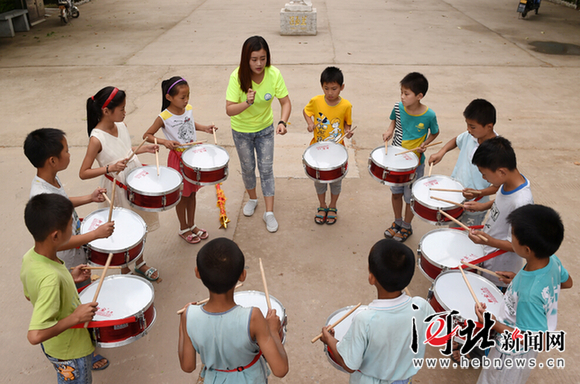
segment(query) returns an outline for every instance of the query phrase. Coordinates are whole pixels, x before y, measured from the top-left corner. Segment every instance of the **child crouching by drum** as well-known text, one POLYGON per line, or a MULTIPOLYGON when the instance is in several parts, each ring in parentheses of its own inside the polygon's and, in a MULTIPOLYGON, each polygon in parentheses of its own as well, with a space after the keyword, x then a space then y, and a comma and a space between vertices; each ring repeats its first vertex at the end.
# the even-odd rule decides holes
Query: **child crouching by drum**
POLYGON ((217 238, 204 245, 198 253, 195 274, 209 290, 210 300, 202 306, 188 304, 180 319, 178 352, 182 370, 189 373, 196 369, 196 353, 200 354, 203 365, 200 375, 202 379, 212 383, 267 383, 268 370, 265 358, 275 376, 284 377, 288 371, 288 359, 279 335, 280 321, 274 310, 269 310, 265 319, 258 308, 251 307, 247 308, 237 305, 234 300, 234 290, 237 282, 246 280, 246 272, 244 268, 245 260, 243 253, 233 241, 225 238, 217 238))
MULTIPOLYGON (((307 129, 315 135, 309 145, 319 142, 334 142, 346 134, 347 139, 352 137, 351 127, 352 123, 352 103, 339 96, 344 87, 344 81, 342 71, 335 67, 328 67, 322 72, 320 80, 324 95, 319 95, 311 99, 302 112, 308 125, 307 129)), ((314 181, 315 186, 320 205, 313 221, 321 225, 325 223, 331 225, 337 221, 337 202, 341 189, 342 177, 338 180, 330 183, 326 182, 314 181), (330 185, 331 197, 328 206, 326 202, 327 185, 330 185)), ((345 145, 342 139, 338 144, 345 145)))
POLYGON ((328 331, 326 327, 322 329, 322 341, 328 346, 337 363, 351 374, 350 383, 365 382, 407 384, 419 369, 413 365, 413 359, 425 357, 425 330, 428 324, 422 321, 435 312, 423 298, 407 296, 402 290, 411 282, 415 269, 415 257, 410 248, 393 240, 383 239, 375 244, 370 251, 368 260, 369 266, 369 283, 377 288, 377 299, 370 303, 367 309, 360 312, 355 316, 350 327, 342 340, 337 340, 332 331, 328 331), (413 341, 413 324, 416 324, 418 340, 413 341), (416 350, 412 350, 412 345, 416 345, 416 350))
MULTIPOLYGON (((152 125, 142 137, 150 142, 154 142, 156 133, 161 127, 166 139, 158 139, 158 142, 170 150, 167 165, 181 173, 180 160, 183 153, 188 147, 183 145, 196 141, 196 129, 210 133, 218 128, 213 125, 202 125, 194 121, 192 114, 193 107, 189 103, 190 89, 186 80, 179 76, 162 81, 162 105, 161 112, 152 125)), ((195 223, 196 193, 202 186, 192 184, 184 176, 182 196, 180 201, 176 206, 176 211, 180 225, 179 236, 192 245, 210 237, 205 229, 197 227, 195 223)))

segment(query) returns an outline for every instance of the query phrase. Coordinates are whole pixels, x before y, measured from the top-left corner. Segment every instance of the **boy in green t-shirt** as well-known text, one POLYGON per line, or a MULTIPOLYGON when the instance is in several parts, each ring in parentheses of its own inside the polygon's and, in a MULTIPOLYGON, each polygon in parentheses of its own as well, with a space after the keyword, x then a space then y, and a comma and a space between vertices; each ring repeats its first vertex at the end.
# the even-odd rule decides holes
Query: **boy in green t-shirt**
POLYGON ((84 281, 91 270, 82 270, 84 264, 76 266, 71 273, 56 255, 58 249, 70 240, 72 233, 72 220, 73 206, 70 200, 58 194, 40 194, 30 199, 25 208, 25 224, 35 240, 35 246, 24 255, 20 275, 25 296, 34 306, 27 337, 30 343, 34 345, 41 343, 42 349, 57 371, 58 383, 92 384, 92 355, 94 348, 88 329, 71 327, 91 320, 98 309, 96 301, 82 305, 75 287, 75 281, 84 281))

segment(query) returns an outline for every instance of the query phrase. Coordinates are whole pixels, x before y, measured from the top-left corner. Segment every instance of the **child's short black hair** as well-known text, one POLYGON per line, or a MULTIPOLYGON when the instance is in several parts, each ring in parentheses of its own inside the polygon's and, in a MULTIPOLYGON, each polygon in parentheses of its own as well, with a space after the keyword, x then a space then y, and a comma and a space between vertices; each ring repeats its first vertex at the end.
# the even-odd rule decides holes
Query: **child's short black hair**
POLYGON ((484 99, 475 99, 466 107, 463 113, 464 118, 476 121, 479 125, 485 126, 489 124, 495 125, 496 121, 496 110, 494 106, 488 101, 484 99))
POLYGON ((402 290, 409 284, 414 274, 415 268, 415 258, 411 249, 405 245, 392 239, 384 239, 379 241, 371 248, 368 259, 369 266, 369 270, 375 277, 381 286, 388 292, 394 292, 402 290))
POLYGON ((340 86, 342 87, 344 81, 344 77, 342 72, 339 68, 332 66, 330 66, 325 69, 322 73, 320 79, 321 85, 324 85, 324 83, 336 83, 340 86))
POLYGON ((401 81, 400 86, 411 90, 415 95, 422 94, 425 96, 428 90, 428 82, 424 75, 417 72, 413 72, 406 75, 401 81))
POLYGON ((472 163, 477 166, 491 170, 493 172, 500 168, 506 168, 511 171, 515 170, 517 167, 516 155, 511 145, 510 141, 503 137, 498 136, 487 140, 480 144, 473 156, 472 163))
POLYGON ((55 230, 65 231, 72 217, 74 208, 72 202, 67 198, 58 194, 39 194, 30 199, 25 208, 24 218, 26 226, 36 242, 42 242, 55 230))
POLYGON ((64 147, 63 142, 65 134, 62 130, 53 128, 43 128, 30 132, 27 136, 24 142, 24 152, 26 156, 35 168, 42 168, 50 157, 59 157, 64 147))
POLYGON ((197 257, 197 267, 202 281, 209 291, 215 293, 222 294, 235 287, 238 280, 244 269, 245 261, 244 255, 236 243, 229 239, 225 238, 216 238, 204 245, 199 251, 197 257))
POLYGON ((520 245, 529 247, 537 259, 548 258, 556 252, 562 243, 564 235, 564 227, 559 214, 551 208, 543 205, 530 204, 518 208, 510 213, 507 218, 507 222, 512 225, 513 234, 517 239, 520 245))

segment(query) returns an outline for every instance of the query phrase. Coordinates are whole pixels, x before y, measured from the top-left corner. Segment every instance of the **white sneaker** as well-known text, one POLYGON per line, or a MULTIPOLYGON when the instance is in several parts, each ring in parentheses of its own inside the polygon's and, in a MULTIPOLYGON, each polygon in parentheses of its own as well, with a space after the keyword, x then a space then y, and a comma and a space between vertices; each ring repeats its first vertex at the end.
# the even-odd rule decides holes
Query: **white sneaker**
POLYGON ((278 224, 276 219, 273 213, 271 212, 265 212, 263 218, 263 219, 266 224, 267 230, 272 233, 276 232, 278 229, 278 224))
POLYGON ((258 201, 257 199, 255 200, 250 199, 245 205, 243 209, 243 214, 248 217, 253 215, 255 211, 258 201))

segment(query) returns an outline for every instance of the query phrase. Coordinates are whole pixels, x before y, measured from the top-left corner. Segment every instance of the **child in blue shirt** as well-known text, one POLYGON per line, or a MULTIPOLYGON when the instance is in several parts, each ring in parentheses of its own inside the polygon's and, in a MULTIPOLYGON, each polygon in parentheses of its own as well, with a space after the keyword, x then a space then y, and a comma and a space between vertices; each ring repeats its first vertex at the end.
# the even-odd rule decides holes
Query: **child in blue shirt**
POLYGON ((268 370, 265 359, 276 377, 284 377, 288 371, 288 359, 279 335, 280 321, 274 310, 269 310, 265 319, 258 308, 248 308, 237 305, 234 300, 234 289, 237 282, 245 280, 246 276, 244 254, 234 242, 225 238, 217 238, 204 245, 198 253, 195 274, 209 290, 210 297, 208 302, 201 306, 188 304, 180 317, 178 353, 182 370, 189 373, 196 369, 196 354, 199 352, 203 366, 200 376, 208 383, 239 384, 267 383, 268 370))
MULTIPOLYGON (((401 102, 396 104, 390 115, 391 122, 389 127, 383 135, 383 140, 387 141, 393 138, 393 145, 401 146, 406 149, 413 149, 420 160, 419 165, 415 172, 417 180, 423 176, 424 171, 425 147, 433 141, 439 134, 439 130, 435 112, 420 102, 428 91, 428 81, 421 73, 413 72, 405 76, 400 82, 401 92, 401 102), (399 113, 402 132, 395 132, 397 115, 399 113)), ((394 215, 394 222, 384 233, 385 238, 392 238, 403 243, 412 233, 411 222, 414 216, 410 204, 412 184, 404 186, 395 186, 390 188, 392 193, 392 204, 394 215), (406 204, 405 215, 403 219, 403 195, 406 204)))
MULTIPOLYGON (((507 277, 501 280, 509 284, 504 297, 504 304, 493 327, 498 334, 495 348, 491 348, 489 359, 500 358, 504 360, 512 358, 535 359, 539 351, 506 351, 501 348, 500 336, 504 332, 513 332, 515 327, 521 331, 556 331, 558 298, 561 289, 571 288, 573 284, 571 277, 558 258, 554 254, 561 244, 564 234, 564 228, 558 213, 546 206, 529 204, 521 207, 510 213, 508 220, 512 227, 512 243, 515 253, 526 261, 526 265, 517 274, 507 271, 497 273, 507 277)), ((527 361, 524 368, 515 367, 499 369, 483 369, 477 384, 498 383, 525 383, 532 371, 527 361)), ((476 312, 480 321, 483 321, 484 304, 481 308, 476 306, 476 312)))
MULTIPOLYGON (((496 109, 491 103, 483 99, 474 99, 465 109, 463 113, 467 126, 467 131, 455 137, 436 153, 430 156, 429 163, 434 165, 439 163, 446 153, 458 147, 460 151, 456 164, 451 177, 459 181, 464 187, 463 194, 466 199, 475 199, 482 203, 489 201, 489 196, 497 192, 498 187, 492 185, 483 178, 477 166, 472 163, 473 155, 481 143, 497 136, 494 130, 494 126, 496 122, 496 109)), ((476 212, 465 211, 460 221, 469 226, 476 226, 481 225, 488 210, 476 212)))
POLYGON ((376 287, 378 298, 369 304, 368 308, 358 313, 353 319, 352 324, 342 340, 338 341, 334 336, 334 331, 328 331, 326 327, 322 329, 322 341, 327 345, 338 364, 351 374, 350 384, 408 384, 420 368, 414 366, 413 358, 423 359, 425 351, 425 330, 428 324, 422 321, 435 312, 422 297, 410 297, 402 292, 412 279, 415 268, 415 258, 410 248, 391 239, 383 239, 375 244, 371 249, 368 260, 369 266, 369 283, 376 287), (413 318, 415 318, 418 340, 413 340, 413 318), (416 350, 411 349, 414 343, 416 350))

